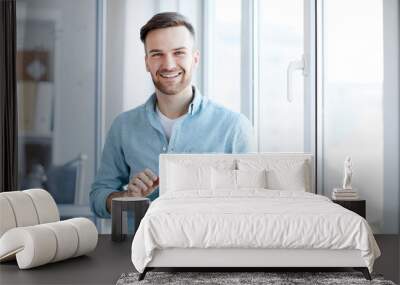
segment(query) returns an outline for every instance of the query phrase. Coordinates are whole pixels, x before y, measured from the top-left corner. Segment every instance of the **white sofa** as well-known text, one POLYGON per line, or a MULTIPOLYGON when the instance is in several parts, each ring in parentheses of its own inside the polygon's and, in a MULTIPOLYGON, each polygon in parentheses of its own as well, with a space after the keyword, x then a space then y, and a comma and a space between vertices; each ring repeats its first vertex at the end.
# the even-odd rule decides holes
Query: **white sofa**
POLYGON ((0 262, 16 259, 20 269, 27 269, 81 255, 85 254, 91 251, 96 247, 98 238, 98 233, 94 224, 89 220, 85 218, 77 218, 61 221, 56 203, 47 191, 40 189, 30 189, 30 190, 6 192, 0 193, 0 262))

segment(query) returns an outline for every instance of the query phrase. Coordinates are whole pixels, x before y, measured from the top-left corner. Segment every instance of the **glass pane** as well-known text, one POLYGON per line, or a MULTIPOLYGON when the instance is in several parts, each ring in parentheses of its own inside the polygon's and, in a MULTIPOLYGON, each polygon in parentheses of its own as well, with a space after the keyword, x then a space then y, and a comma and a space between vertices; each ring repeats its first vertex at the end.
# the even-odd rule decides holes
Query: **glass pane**
MULTIPOLYGON (((384 76, 383 29, 383 2, 379 0, 333 0, 324 2, 324 58, 323 123, 323 183, 325 195, 329 195, 334 187, 341 187, 343 176, 343 164, 346 156, 351 156, 354 170, 352 187, 358 190, 361 199, 365 199, 367 203, 366 212, 368 221, 375 232, 383 232, 385 222, 387 227, 398 224, 398 217, 390 217, 390 221, 384 221, 383 215, 385 188, 385 167, 384 152, 385 140, 389 137, 384 135, 385 125, 393 123, 392 128, 398 128, 398 119, 384 122, 384 108, 385 96, 383 88, 384 76), (361 14, 360 6, 364 7, 361 14)), ((393 154, 387 159, 398 160, 398 156, 393 154)), ((387 119, 395 114, 386 114, 387 119)))
POLYGON ((80 0, 78 7, 76 1, 53 0, 17 0, 17 86, 19 122, 19 179, 20 189, 35 188, 43 188, 50 192, 55 200, 60 206, 60 212, 63 218, 75 216, 90 216, 89 201, 89 192, 94 173, 95 129, 95 71, 96 47, 95 43, 96 29, 96 0, 80 0))
POLYGON ((241 77, 240 73, 241 55, 240 45, 241 37, 241 0, 215 0, 217 1, 209 1, 214 4, 215 22, 210 32, 213 44, 213 61, 209 67, 212 71, 214 75, 212 79, 211 94, 206 94, 215 101, 236 112, 240 112, 240 87, 241 77))
POLYGON ((260 1, 259 14, 259 69, 260 87, 259 110, 259 132, 260 150, 264 152, 301 152, 304 148, 304 86, 302 72, 297 70, 293 75, 293 102, 287 102, 287 69, 291 61, 296 61, 302 59, 304 38, 303 34, 304 10, 304 1, 280 0, 270 0, 268 1, 260 1))

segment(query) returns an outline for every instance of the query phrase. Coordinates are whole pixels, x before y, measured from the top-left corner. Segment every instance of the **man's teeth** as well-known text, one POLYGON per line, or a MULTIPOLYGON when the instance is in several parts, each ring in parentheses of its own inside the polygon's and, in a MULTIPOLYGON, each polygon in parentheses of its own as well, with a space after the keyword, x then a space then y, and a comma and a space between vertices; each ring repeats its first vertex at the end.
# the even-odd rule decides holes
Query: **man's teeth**
POLYGON ((168 74, 160 74, 161 76, 167 78, 171 78, 179 76, 181 74, 179 71, 178 73, 168 74))

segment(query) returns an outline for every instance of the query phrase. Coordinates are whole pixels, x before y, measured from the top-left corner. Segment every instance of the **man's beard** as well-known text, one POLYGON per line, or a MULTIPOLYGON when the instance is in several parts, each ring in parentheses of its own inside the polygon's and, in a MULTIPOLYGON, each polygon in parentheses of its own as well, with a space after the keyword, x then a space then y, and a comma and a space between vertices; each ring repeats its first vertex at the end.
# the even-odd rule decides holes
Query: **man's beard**
POLYGON ((182 70, 180 81, 172 85, 165 84, 152 75, 151 74, 152 80, 156 88, 161 92, 166 95, 173 95, 178 94, 181 92, 190 85, 191 81, 191 73, 187 74, 185 70, 182 70))

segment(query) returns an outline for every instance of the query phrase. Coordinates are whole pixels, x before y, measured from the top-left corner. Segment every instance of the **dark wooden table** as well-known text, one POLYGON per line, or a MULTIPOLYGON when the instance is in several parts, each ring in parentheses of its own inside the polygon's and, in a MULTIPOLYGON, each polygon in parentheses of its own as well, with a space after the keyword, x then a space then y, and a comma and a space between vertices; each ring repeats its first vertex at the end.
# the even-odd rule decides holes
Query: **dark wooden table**
MULTIPOLYGON (((15 261, 0 264, 0 285, 17 284, 115 284, 122 273, 131 272, 135 271, 131 261, 131 248, 132 236, 128 237, 124 242, 111 242, 111 235, 100 235, 98 244, 96 249, 86 256, 83 256, 26 270, 19 270, 15 261)), ((375 237, 382 251, 382 256, 376 262, 374 268, 374 272, 384 274, 385 278, 398 283, 400 278, 399 274, 400 264, 399 260, 400 256, 400 239, 398 235, 376 235, 375 237)))
POLYGON ((346 200, 334 199, 333 202, 340 205, 345 208, 354 212, 361 216, 361 217, 366 218, 366 200, 356 199, 358 200, 346 200))

